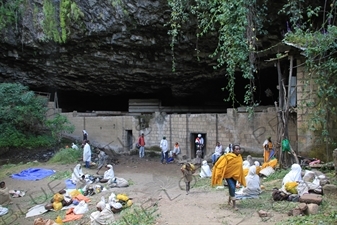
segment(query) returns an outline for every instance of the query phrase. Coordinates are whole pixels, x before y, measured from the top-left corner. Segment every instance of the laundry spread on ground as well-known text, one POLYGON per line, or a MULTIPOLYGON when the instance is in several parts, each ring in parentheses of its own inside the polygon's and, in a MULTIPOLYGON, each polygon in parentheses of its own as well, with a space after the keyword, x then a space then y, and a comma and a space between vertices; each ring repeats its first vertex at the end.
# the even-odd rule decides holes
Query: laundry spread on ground
POLYGON ((34 168, 28 168, 16 174, 12 174, 11 176, 13 179, 26 180, 33 181, 40 180, 46 177, 50 176, 56 172, 56 171, 50 169, 34 168))

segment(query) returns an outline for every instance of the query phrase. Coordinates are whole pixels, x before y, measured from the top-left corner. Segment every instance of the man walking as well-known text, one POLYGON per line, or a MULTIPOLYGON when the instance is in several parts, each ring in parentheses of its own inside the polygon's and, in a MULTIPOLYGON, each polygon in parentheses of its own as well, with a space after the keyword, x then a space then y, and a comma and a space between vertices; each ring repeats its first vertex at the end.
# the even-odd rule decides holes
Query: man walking
POLYGON ((241 149, 239 145, 233 145, 233 153, 229 153, 221 156, 214 165, 212 173, 212 186, 217 185, 223 185, 223 179, 227 180, 229 191, 229 195, 228 204, 233 203, 233 208, 237 211, 235 195, 236 185, 237 181, 244 186, 246 186, 246 182, 245 178, 243 174, 243 161, 240 152, 241 149))
POLYGON ((161 163, 164 164, 164 160, 166 164, 168 161, 168 143, 165 136, 164 136, 160 143, 161 153, 162 157, 161 158, 161 163))

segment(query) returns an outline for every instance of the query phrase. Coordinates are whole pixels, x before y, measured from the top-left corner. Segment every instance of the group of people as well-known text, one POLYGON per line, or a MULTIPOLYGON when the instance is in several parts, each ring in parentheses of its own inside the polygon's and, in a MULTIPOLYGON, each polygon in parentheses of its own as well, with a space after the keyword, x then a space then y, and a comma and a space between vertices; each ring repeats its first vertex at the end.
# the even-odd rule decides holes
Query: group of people
MULTIPOLYGON (((161 150, 161 163, 164 164, 170 163, 172 161, 181 153, 180 147, 178 142, 175 143, 174 146, 173 150, 169 150, 169 145, 167 140, 165 136, 163 136, 162 140, 161 140, 159 145, 161 150)), ((143 158, 145 154, 144 151, 145 142, 144 133, 142 133, 138 139, 139 153, 139 158, 143 158)))

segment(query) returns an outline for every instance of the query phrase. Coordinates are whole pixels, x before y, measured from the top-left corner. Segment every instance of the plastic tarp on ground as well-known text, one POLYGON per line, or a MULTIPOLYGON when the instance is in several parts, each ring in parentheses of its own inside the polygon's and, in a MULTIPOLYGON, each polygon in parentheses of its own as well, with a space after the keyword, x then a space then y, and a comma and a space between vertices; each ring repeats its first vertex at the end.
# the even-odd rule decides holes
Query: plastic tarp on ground
POLYGON ((50 176, 56 172, 56 171, 50 169, 36 168, 29 168, 25 170, 24 170, 19 173, 10 175, 13 179, 26 180, 33 181, 40 180, 46 177, 50 176))

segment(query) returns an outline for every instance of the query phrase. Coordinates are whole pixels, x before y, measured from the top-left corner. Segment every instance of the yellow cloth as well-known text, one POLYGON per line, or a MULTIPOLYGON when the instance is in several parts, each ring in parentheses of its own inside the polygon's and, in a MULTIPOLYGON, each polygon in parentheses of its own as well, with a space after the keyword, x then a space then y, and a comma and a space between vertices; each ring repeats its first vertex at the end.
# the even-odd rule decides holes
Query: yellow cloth
POLYGON ((260 172, 262 168, 260 167, 262 166, 256 166, 256 174, 258 175, 260 172))
POLYGON ((248 175, 249 169, 250 168, 245 168, 244 167, 243 172, 244 177, 246 177, 248 175))
POLYGON ((297 194, 298 193, 297 189, 298 183, 294 181, 295 182, 288 182, 285 184, 285 188, 286 190, 287 191, 293 194, 297 194))
POLYGON ((264 155, 263 153, 264 159, 264 161, 265 163, 269 161, 268 160, 270 156, 270 152, 273 148, 273 146, 272 142, 268 141, 267 148, 265 147, 267 146, 263 146, 264 150, 264 155))
POLYGON ((228 178, 232 178, 239 182, 240 182, 241 185, 246 186, 246 182, 245 177, 243 173, 242 159, 241 154, 237 155, 233 153, 229 153, 224 155, 223 155, 218 159, 213 168, 212 175, 212 186, 218 185, 222 185, 223 181, 223 179, 228 178))
POLYGON ((273 168, 274 169, 275 169, 278 162, 279 161, 275 158, 276 159, 273 159, 268 162, 263 163, 262 168, 262 169, 268 167, 269 166, 273 168))

